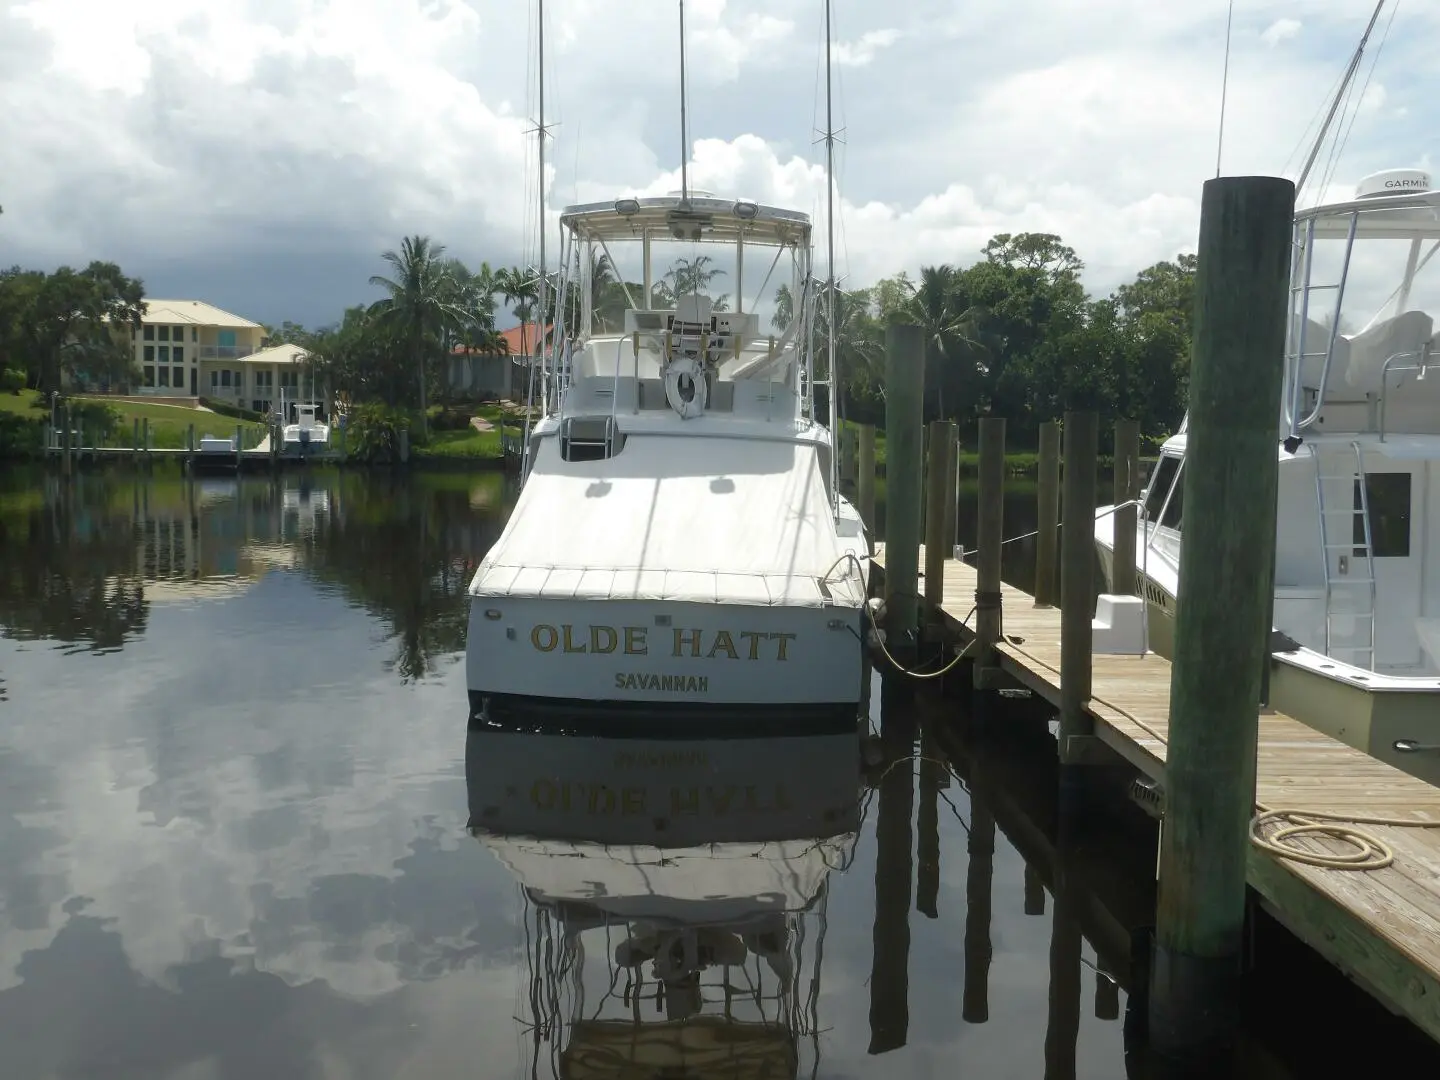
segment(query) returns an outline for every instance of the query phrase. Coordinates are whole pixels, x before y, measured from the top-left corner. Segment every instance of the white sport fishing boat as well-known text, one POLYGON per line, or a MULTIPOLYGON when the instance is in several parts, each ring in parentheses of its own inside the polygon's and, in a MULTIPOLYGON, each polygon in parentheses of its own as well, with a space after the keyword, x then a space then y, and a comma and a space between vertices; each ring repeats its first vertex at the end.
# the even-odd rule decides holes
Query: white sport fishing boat
POLYGON ((295 405, 295 422, 285 425, 282 430, 284 450, 289 453, 324 450, 328 447, 329 433, 329 425, 318 418, 319 408, 316 404, 307 403, 295 405))
POLYGON ((712 738, 604 739, 471 728, 466 753, 471 833, 512 873, 522 888, 528 986, 519 1021, 536 1061, 550 1059, 533 1073, 563 1077, 657 1076, 790 1078, 814 1074, 820 1064, 820 996, 829 876, 850 862, 861 823, 859 739, 856 732, 761 739, 712 738))
POLYGON ((588 706, 596 712, 625 715, 647 710, 743 713, 767 705, 794 724, 858 714, 862 693, 867 541, 859 514, 838 492, 833 379, 825 378, 830 422, 817 416, 811 330, 821 292, 812 274, 812 224, 806 213, 691 191, 684 167, 679 194, 571 206, 563 211, 556 328, 538 374, 541 417, 526 435, 521 493, 502 536, 485 556, 472 582, 466 665, 472 714, 588 706), (793 300, 789 321, 776 338, 763 331, 760 311, 780 267, 793 300), (733 274, 734 308, 706 288, 716 273, 733 274), (619 279, 606 283, 591 272, 603 258, 619 279))
MULTIPOLYGON (((1440 312, 1440 274, 1424 272, 1440 245, 1440 195, 1427 171, 1395 169, 1362 180, 1353 200, 1306 209, 1296 214, 1292 309, 1285 362, 1285 398, 1277 434, 1279 488, 1270 702, 1276 709, 1432 782, 1440 780, 1440 755, 1416 753, 1440 744, 1440 360, 1434 319, 1440 312)), ((1166 440, 1146 491, 1136 550, 1149 621, 1151 649, 1171 655, 1182 530, 1186 432, 1166 440)), ((1096 540, 1109 578, 1113 516, 1103 507, 1096 518, 1096 540)))

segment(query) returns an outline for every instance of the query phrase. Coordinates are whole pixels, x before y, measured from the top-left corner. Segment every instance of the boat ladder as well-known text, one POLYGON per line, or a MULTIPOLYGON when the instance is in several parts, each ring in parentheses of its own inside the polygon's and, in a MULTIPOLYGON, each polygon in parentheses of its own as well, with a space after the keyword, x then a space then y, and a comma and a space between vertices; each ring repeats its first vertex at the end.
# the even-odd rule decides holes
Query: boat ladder
POLYGON ((1345 653, 1355 665, 1374 670, 1376 587, 1371 524, 1363 453, 1358 441, 1345 446, 1310 443, 1316 468, 1316 488, 1325 582, 1325 655, 1344 660, 1345 653), (1358 574, 1351 575, 1352 559, 1359 563, 1358 574))
POLYGON ((579 416, 565 418, 560 427, 560 447, 563 460, 572 461, 603 460, 612 457, 623 443, 624 439, 613 416, 579 416))

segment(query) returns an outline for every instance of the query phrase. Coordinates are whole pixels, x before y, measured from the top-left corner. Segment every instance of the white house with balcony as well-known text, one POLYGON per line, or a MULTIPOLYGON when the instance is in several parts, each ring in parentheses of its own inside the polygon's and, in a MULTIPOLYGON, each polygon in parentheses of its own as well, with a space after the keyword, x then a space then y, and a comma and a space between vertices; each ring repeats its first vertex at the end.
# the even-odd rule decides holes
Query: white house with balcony
POLYGON ((202 301, 147 299, 140 329, 133 334, 136 367, 141 372, 135 391, 147 396, 195 398, 207 394, 211 369, 222 368, 259 350, 263 346, 264 328, 259 324, 202 301))
POLYGON ((308 353, 298 345, 286 343, 262 348, 236 360, 205 362, 207 384, 203 391, 205 396, 260 413, 276 413, 286 423, 294 422, 296 405, 312 404, 318 407, 320 417, 328 416, 322 387, 317 387, 307 368, 308 353))

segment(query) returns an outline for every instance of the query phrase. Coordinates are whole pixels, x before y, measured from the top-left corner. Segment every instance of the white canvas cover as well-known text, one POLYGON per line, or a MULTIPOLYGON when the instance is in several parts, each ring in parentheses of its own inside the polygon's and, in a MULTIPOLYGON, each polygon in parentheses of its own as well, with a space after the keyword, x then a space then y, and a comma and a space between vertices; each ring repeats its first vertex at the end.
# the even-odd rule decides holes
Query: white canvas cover
POLYGON ((565 462, 555 439, 545 439, 506 529, 482 563, 471 586, 471 596, 669 601, 814 607, 830 603, 857 608, 864 600, 863 576, 838 539, 814 445, 780 440, 633 434, 616 456, 599 461, 565 462))

